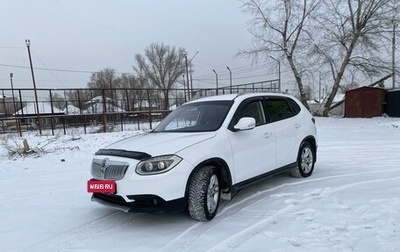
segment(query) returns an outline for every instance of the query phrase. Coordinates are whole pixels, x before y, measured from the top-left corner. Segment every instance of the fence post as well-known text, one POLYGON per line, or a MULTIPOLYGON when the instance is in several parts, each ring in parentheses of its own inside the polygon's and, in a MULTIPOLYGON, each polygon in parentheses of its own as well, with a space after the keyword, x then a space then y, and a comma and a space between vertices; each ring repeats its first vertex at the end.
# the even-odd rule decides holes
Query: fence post
POLYGON ((102 93, 103 105, 103 128, 104 134, 107 130, 106 131, 107 124, 107 118, 106 111, 107 109, 106 104, 105 89, 102 89, 102 93))
POLYGON ((53 101, 52 96, 52 92, 53 91, 49 90, 50 100, 50 104, 52 117, 50 118, 51 124, 52 135, 54 136, 54 119, 55 121, 54 114, 53 101))
POLYGON ((149 89, 147 89, 147 95, 149 108, 148 112, 149 116, 149 121, 150 129, 152 129, 152 114, 151 112, 152 108, 151 110, 152 105, 151 107, 150 94, 149 89))

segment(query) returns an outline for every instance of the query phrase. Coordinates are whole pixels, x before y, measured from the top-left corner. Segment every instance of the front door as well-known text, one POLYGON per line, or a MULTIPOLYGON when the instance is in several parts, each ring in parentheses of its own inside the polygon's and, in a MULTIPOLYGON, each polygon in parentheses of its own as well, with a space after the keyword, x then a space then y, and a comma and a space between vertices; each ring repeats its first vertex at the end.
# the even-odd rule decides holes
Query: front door
POLYGON ((231 145, 233 160, 233 173, 234 183, 242 182, 250 178, 263 174, 276 168, 276 144, 273 126, 270 124, 266 124, 265 116, 260 101, 256 100, 245 101, 238 109, 234 116, 230 125, 234 125, 243 117, 253 117, 256 121, 256 127, 250 130, 236 131, 232 130, 232 126, 228 132, 229 140, 231 145))

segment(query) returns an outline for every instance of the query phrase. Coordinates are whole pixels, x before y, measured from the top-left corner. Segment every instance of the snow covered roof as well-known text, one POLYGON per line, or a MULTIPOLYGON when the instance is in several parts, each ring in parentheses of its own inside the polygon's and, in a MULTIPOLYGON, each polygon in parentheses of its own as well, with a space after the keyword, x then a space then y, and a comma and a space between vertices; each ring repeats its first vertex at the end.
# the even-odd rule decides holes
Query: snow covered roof
MULTIPOLYGON (((148 101, 147 100, 143 100, 139 102, 137 102, 134 104, 134 108, 149 108, 150 106, 148 101)), ((157 104, 153 102, 151 105, 152 108, 157 107, 157 104)))
MULTIPOLYGON (((103 113, 104 111, 104 106, 102 102, 100 103, 95 103, 91 105, 85 110, 84 109, 83 114, 90 114, 103 113)), ((127 112, 121 108, 120 108, 109 103, 106 103, 106 112, 127 112)))
MULTIPOLYGON (((93 98, 84 104, 102 103, 103 101, 103 96, 97 96, 93 98)), ((107 97, 105 97, 106 102, 111 102, 112 100, 111 98, 107 97)))
MULTIPOLYGON (((39 114, 63 114, 63 112, 53 106, 53 109, 48 103, 40 102, 38 104, 39 110, 39 114)), ((36 103, 29 103, 29 104, 20 110, 14 113, 13 115, 31 115, 38 114, 36 108, 36 103)))
POLYGON ((80 114, 80 109, 78 108, 73 105, 68 105, 63 111, 63 113, 70 115, 76 114, 80 114))

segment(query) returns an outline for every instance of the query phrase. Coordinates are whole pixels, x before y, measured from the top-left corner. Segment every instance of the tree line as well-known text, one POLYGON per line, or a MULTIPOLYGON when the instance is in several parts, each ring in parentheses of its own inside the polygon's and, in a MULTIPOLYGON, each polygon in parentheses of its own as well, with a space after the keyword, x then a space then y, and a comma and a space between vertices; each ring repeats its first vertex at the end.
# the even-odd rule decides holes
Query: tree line
MULTIPOLYGON (((185 49, 161 43, 153 43, 145 49, 144 54, 135 54, 133 68, 134 74, 117 74, 115 69, 109 68, 105 68, 97 72, 93 72, 87 85, 87 89, 75 90, 71 90, 63 94, 56 93, 52 94, 51 100, 57 105, 64 108, 67 100, 74 106, 82 108, 83 104, 95 97, 104 96, 117 106, 125 108, 129 107, 133 108, 134 104, 138 101, 149 100, 155 100, 162 101, 162 104, 158 104, 160 109, 169 110, 171 105, 170 102, 170 90, 174 88, 181 88, 183 91, 186 85, 177 79, 186 73, 186 68, 191 65, 186 66, 186 56, 187 54, 185 49), (156 89, 161 92, 146 92, 146 89, 156 89), (129 96, 130 99, 123 99, 122 96, 129 96), (125 104, 128 100, 133 104, 125 104), (121 104, 117 104, 119 100, 121 104)), ((174 94, 175 103, 180 103, 184 102, 184 92, 174 94)))
MULTIPOLYGON (((328 83, 329 90, 327 99, 321 115, 327 116, 338 91, 357 85, 357 80, 367 77, 371 80, 393 72, 389 51, 391 51, 391 42, 394 38, 398 4, 396 0, 278 0, 274 1, 264 0, 244 0, 243 12, 252 18, 249 24, 249 31, 253 36, 253 41, 249 47, 240 51, 239 55, 249 56, 259 61, 267 61, 272 56, 282 62, 289 68, 299 90, 299 98, 307 108, 311 84, 319 82, 328 83)), ((162 107, 167 110, 170 106, 169 102, 170 90, 180 84, 184 87, 178 80, 186 71, 186 49, 159 43, 154 43, 145 49, 144 53, 135 55, 132 75, 117 75, 114 69, 107 68, 92 74, 87 88, 111 90, 115 88, 138 89, 155 88, 160 90, 159 95, 163 102, 162 107)), ((70 91, 67 95, 70 100, 76 100, 77 91, 70 91)), ((94 94, 88 94, 82 93, 80 98, 87 99, 94 94)), ((131 94, 139 99, 142 94, 136 92, 131 94)), ((107 97, 113 98, 111 91, 107 91, 107 97)))

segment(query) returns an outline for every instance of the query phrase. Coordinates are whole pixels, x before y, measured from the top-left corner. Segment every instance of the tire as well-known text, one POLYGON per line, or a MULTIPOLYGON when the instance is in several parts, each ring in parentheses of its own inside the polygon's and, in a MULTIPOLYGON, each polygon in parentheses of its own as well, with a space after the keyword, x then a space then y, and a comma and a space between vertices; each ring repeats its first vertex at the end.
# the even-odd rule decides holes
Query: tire
POLYGON ((297 167, 291 169, 290 171, 292 176, 295 177, 303 178, 311 176, 312 173, 314 169, 315 160, 315 153, 311 144, 307 142, 303 142, 300 147, 297 160, 297 167))
POLYGON ((219 180, 215 167, 207 166, 202 168, 195 172, 190 181, 189 187, 188 200, 188 208, 190 216, 195 220, 200 221, 206 221, 210 220, 214 218, 217 212, 220 200, 221 192, 219 185, 219 180))

